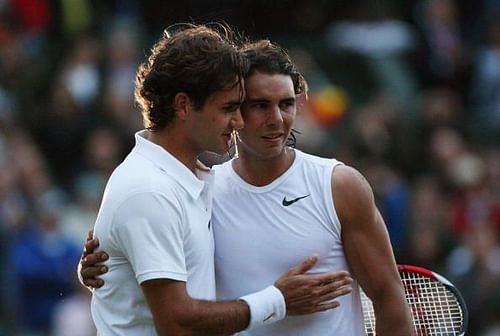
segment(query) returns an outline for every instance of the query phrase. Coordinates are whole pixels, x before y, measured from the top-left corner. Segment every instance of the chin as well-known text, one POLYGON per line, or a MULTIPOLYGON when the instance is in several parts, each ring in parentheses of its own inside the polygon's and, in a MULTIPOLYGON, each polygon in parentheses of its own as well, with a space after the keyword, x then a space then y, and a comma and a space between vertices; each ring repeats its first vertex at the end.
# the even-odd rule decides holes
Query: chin
POLYGON ((206 147, 205 151, 208 152, 214 153, 215 154, 222 155, 226 154, 226 147, 224 146, 208 146, 210 147, 206 147))
POLYGON ((231 148, 231 147, 225 144, 222 146, 221 146, 217 152, 218 154, 223 155, 224 155, 230 152, 231 148))
POLYGON ((259 156, 267 160, 270 160, 278 158, 283 155, 284 151, 282 150, 268 150, 266 151, 262 151, 259 156))
POLYGON ((214 149, 216 150, 211 150, 211 152, 212 152, 219 155, 224 155, 228 153, 228 150, 226 149, 214 149))
POLYGON ((274 157, 286 156, 286 148, 288 147, 284 147, 280 149, 275 152, 274 153, 274 157))

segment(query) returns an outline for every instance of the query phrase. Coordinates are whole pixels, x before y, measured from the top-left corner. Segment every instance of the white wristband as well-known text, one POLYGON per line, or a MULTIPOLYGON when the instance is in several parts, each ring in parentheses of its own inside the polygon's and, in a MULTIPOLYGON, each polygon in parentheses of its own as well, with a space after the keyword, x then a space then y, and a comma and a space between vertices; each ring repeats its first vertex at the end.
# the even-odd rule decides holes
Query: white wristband
POLYGON ((246 302, 250 308, 250 322, 247 329, 251 329, 273 323, 282 319, 286 316, 286 306, 284 298, 280 290, 274 286, 270 286, 260 291, 239 298, 246 302))

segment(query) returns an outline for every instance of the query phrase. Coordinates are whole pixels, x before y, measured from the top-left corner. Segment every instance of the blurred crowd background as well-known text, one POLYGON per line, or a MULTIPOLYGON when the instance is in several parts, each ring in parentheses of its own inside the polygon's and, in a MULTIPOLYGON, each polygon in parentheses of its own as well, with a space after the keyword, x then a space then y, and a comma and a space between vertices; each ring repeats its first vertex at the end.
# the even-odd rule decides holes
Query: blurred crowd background
MULTIPOLYGON (((327 157, 335 157, 359 169, 371 183, 380 209, 386 221, 398 263, 413 264, 429 268, 449 278, 462 291, 470 312, 469 335, 500 335, 500 0, 282 0, 159 1, 143 0, 0 0, 0 335, 45 336, 79 336, 96 335, 89 314, 89 293, 78 284, 75 270, 87 232, 92 227, 107 177, 133 145, 133 133, 141 127, 141 116, 132 99, 135 70, 165 27, 178 22, 223 20, 251 38, 269 38, 287 48, 310 84, 309 99, 297 116, 298 148, 327 157)), ((208 163, 224 159, 208 156, 208 163)))

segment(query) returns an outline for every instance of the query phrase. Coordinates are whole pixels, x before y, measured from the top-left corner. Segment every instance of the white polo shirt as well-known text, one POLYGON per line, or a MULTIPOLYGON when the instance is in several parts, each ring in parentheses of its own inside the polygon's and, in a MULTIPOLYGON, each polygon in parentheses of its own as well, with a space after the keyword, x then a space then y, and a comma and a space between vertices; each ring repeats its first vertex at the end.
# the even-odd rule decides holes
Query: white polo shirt
POLYGON ((106 264, 110 271, 103 275, 104 286, 94 292, 92 299, 92 316, 98 330, 98 335, 156 335, 153 319, 140 286, 143 281, 162 278, 185 281, 189 295, 193 298, 211 300, 215 300, 214 249, 213 235, 210 222, 212 203, 213 172, 197 171, 197 177, 183 164, 161 147, 144 138, 145 130, 135 134, 136 145, 128 156, 114 171, 107 185, 94 229, 95 235, 100 239, 100 248, 108 253, 110 257, 106 264))

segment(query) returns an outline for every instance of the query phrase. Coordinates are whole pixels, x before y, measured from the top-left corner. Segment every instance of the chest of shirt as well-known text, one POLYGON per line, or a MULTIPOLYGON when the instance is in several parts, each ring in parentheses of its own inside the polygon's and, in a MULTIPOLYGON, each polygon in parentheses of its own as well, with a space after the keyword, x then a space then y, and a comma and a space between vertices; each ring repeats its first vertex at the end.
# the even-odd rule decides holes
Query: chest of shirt
POLYGON ((324 195, 309 189, 278 188, 279 189, 263 193, 254 193, 236 188, 231 194, 217 195, 214 205, 213 220, 217 258, 226 260, 229 256, 239 254, 247 256, 249 260, 260 260, 262 265, 286 267, 302 260, 314 254, 319 254, 325 256, 335 254, 334 250, 341 249, 341 238, 334 225, 325 204, 324 195), (287 258, 282 257, 287 254, 287 258))
POLYGON ((184 247, 187 260, 197 260, 204 259, 207 254, 212 256, 213 252, 213 239, 212 214, 212 204, 211 199, 207 200, 202 197, 199 198, 186 200, 185 207, 183 212, 184 220, 186 224, 184 232, 184 247))

